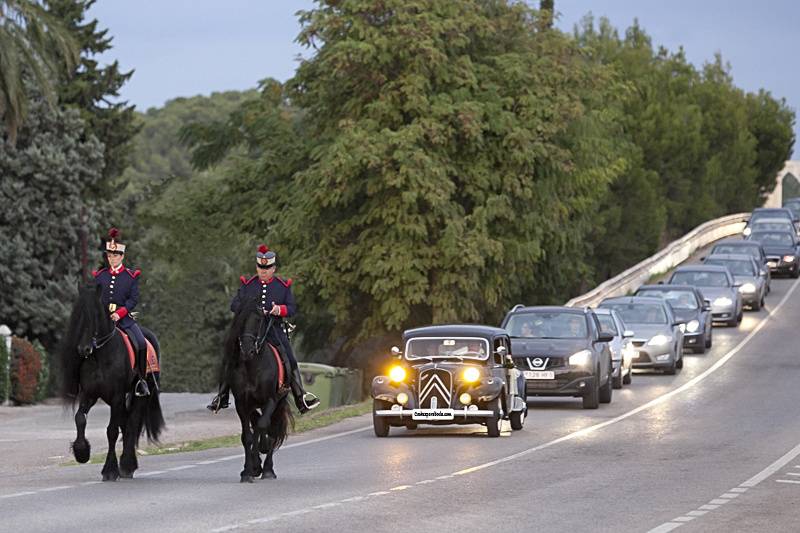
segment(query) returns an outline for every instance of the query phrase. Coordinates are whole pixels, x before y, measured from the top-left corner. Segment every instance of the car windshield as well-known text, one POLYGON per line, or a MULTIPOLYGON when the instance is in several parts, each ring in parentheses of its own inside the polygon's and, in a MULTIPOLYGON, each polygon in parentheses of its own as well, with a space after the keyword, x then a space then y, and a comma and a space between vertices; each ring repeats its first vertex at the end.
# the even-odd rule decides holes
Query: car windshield
POLYGON ((728 279, 724 272, 694 271, 682 271, 675 272, 669 282, 670 284, 687 285, 702 287, 728 287, 729 283, 728 279))
POLYGON ((791 222, 791 218, 787 212, 782 209, 779 210, 771 211, 767 211, 757 212, 752 215, 749 222, 752 226, 758 219, 785 218, 791 222))
POLYGON ((751 276, 755 275, 755 271, 752 262, 743 260, 723 259, 719 259, 709 258, 704 262, 709 265, 713 265, 726 266, 733 275, 746 276, 751 276))
POLYGON ((662 305, 646 303, 604 303, 600 306, 616 310, 626 324, 632 323, 637 324, 663 324, 667 323, 667 317, 662 305))
POLYGON ((596 315, 601 325, 601 329, 606 332, 611 333, 614 335, 619 335, 619 333, 614 320, 610 314, 596 313, 596 315))
POLYGON ((764 220, 755 222, 752 226, 753 231, 789 231, 793 230, 793 226, 791 222, 787 220, 777 221, 768 221, 764 220))
POLYGON ((489 350, 488 342, 484 339, 480 338, 466 338, 439 337, 435 338, 417 338, 411 339, 407 342, 406 351, 406 359, 432 358, 475 358, 484 359, 488 356, 489 350))
POLYGON ((552 338, 556 339, 569 338, 585 338, 589 335, 585 318, 581 313, 553 311, 552 312, 539 312, 521 313, 513 315, 507 324, 506 329, 512 337, 525 338, 552 338))
POLYGON ((793 214, 797 217, 800 217, 800 202, 793 201, 786 204, 784 207, 791 210, 793 214))
POLYGON ((775 245, 782 246, 794 246, 794 240, 790 233, 782 232, 754 232, 751 236, 752 239, 761 243, 765 246, 775 245))
POLYGON ((714 246, 711 252, 711 255, 724 254, 748 254, 757 259, 761 259, 760 251, 758 244, 752 243, 747 244, 721 244, 714 246))
POLYGON ((692 290, 668 290, 647 289, 643 290, 637 291, 636 296, 651 296, 663 298, 669 302, 674 309, 693 310, 698 309, 697 301, 692 290))

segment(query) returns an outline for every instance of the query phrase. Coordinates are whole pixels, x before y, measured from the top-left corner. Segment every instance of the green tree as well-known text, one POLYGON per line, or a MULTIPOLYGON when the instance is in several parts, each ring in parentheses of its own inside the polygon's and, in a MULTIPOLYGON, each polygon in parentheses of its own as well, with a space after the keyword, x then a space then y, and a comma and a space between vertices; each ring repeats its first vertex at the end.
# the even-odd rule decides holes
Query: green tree
POLYGON ((58 19, 46 10, 41 3, 34 0, 0 0, 0 117, 5 122, 7 138, 11 144, 15 143, 18 130, 27 115, 30 89, 24 78, 28 75, 39 93, 52 103, 57 93, 54 84, 61 68, 71 69, 78 62, 78 49, 73 37, 58 19))
POLYGON ((85 21, 86 15, 95 0, 48 0, 46 6, 49 13, 66 27, 80 48, 80 61, 63 74, 58 88, 60 105, 78 108, 86 125, 85 132, 98 138, 104 144, 104 188, 97 193, 109 197, 113 179, 118 177, 127 166, 131 141, 138 130, 134 113, 134 106, 118 101, 120 89, 131 77, 134 71, 122 72, 117 61, 101 67, 93 56, 106 52, 112 48, 112 38, 105 29, 98 29, 98 20, 85 21))

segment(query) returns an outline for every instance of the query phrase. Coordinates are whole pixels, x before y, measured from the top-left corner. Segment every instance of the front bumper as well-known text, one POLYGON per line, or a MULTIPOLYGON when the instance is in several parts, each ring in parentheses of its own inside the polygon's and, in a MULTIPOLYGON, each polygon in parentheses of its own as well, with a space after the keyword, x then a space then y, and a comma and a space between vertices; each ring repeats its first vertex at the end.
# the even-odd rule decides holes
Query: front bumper
MULTIPOLYGON (((428 419, 420 420, 413 418, 414 410, 410 409, 384 409, 382 410, 376 410, 373 412, 375 416, 382 417, 396 418, 400 421, 411 420, 423 423, 440 423, 444 422, 455 423, 476 419, 481 419, 490 418, 495 416, 495 412, 491 410, 484 410, 452 409, 453 419, 448 418, 440 420, 432 420, 428 419)), ((440 411, 451 411, 446 409, 440 409, 440 411)))
POLYGON ((757 305, 760 301, 760 291, 749 293, 743 293, 745 292, 739 293, 742 295, 742 299, 743 305, 752 306, 757 305))
POLYGON ((712 306, 712 320, 715 322, 736 320, 736 306, 735 302, 731 304, 726 306, 712 306))
POLYGON ((525 379, 525 388, 526 396, 581 396, 594 385, 595 377, 593 373, 583 370, 578 370, 570 368, 550 368, 546 370, 553 371, 555 375, 554 379, 525 379))
POLYGON ((789 262, 783 261, 783 258, 773 257, 768 257, 768 265, 771 273, 786 274, 791 274, 798 268, 797 264, 797 260, 789 262))
POLYGON ((673 364, 674 357, 670 350, 672 342, 662 346, 653 346, 647 345, 646 341, 639 339, 634 339, 634 345, 636 353, 632 361, 633 368, 655 368, 668 367, 673 364))
POLYGON ((700 346, 705 342, 704 335, 704 331, 700 331, 693 333, 684 333, 684 338, 683 347, 690 348, 700 346))

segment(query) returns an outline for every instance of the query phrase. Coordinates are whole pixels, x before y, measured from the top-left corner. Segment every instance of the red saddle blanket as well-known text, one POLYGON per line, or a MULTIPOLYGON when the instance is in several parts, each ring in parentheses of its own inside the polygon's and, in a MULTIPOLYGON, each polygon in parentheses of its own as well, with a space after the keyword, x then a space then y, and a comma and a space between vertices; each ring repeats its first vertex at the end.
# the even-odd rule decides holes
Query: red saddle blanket
MULTIPOLYGON (((150 342, 146 339, 147 349, 147 374, 151 373, 160 372, 160 365, 154 348, 150 342)), ((135 368, 136 354, 133 345, 128 336, 123 330, 117 328, 126 346, 128 352, 131 368, 135 368)))

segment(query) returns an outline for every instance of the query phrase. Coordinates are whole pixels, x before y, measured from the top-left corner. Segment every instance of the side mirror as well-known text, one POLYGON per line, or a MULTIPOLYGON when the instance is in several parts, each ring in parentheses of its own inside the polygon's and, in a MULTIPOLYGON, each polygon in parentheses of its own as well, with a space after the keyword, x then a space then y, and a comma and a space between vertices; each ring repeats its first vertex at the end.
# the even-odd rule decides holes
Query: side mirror
POLYGON ((661 279, 659 282, 658 280, 658 285, 663 285, 664 283, 663 279, 662 281, 661 279))
POLYGON ((393 357, 399 359, 402 357, 402 353, 398 347, 394 346, 390 350, 393 357))
POLYGON ((706 260, 706 256, 701 256, 699 260, 702 262, 704 262, 706 260))
POLYGON ((611 333, 606 331, 601 331, 599 334, 596 342, 609 342, 613 341, 614 337, 615 336, 611 333))
POLYGON ((633 338, 635 334, 634 331, 630 330, 625 330, 623 333, 623 338, 633 338))
POLYGON ((766 277, 767 273, 766 271, 762 269, 762 270, 759 271, 759 276, 764 277, 766 277))
POLYGON ((506 363, 505 358, 507 351, 506 347, 501 345, 495 351, 494 356, 494 360, 495 364, 502 365, 506 363))

